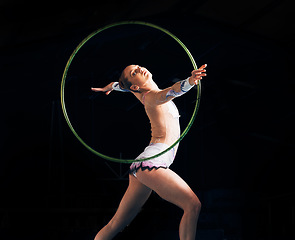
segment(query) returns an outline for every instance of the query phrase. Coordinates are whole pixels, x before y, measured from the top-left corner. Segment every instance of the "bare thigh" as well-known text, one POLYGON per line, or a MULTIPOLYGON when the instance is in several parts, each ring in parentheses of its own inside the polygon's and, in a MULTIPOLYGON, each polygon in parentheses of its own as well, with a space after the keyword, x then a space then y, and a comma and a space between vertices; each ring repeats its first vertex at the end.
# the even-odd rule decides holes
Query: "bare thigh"
POLYGON ((112 227, 116 229, 121 229, 123 228, 130 223, 137 214, 150 195, 152 190, 146 186, 136 179, 133 175, 129 175, 129 185, 121 201, 116 213, 115 214, 111 221, 112 227))
POLYGON ((196 201, 200 201, 195 194, 185 181, 178 175, 170 169, 158 168, 160 169, 154 169, 150 171, 144 170, 146 171, 138 170, 137 175, 138 180, 146 186, 153 190, 162 198, 178 206, 184 210, 189 207, 191 202, 196 201))

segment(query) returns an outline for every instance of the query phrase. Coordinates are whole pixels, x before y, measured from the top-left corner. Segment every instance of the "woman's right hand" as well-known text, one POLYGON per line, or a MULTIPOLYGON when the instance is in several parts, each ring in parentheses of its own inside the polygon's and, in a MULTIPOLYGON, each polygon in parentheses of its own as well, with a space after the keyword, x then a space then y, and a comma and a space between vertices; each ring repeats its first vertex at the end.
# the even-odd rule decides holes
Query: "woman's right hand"
POLYGON ((113 86, 113 82, 112 82, 106 86, 102 88, 91 88, 92 91, 99 92, 105 92, 106 95, 109 95, 110 92, 113 91, 112 84, 113 86))

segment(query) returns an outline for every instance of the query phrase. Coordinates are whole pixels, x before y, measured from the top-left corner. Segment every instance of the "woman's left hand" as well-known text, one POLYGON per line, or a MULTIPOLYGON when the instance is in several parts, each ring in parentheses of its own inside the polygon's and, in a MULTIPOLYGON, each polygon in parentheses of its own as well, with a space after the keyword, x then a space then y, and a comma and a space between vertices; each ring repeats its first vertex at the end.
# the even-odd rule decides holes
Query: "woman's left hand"
POLYGON ((207 64, 202 65, 199 69, 195 70, 194 69, 191 73, 192 75, 189 79, 190 86, 191 85, 197 85, 202 78, 203 77, 207 75, 205 72, 206 72, 206 70, 207 64))

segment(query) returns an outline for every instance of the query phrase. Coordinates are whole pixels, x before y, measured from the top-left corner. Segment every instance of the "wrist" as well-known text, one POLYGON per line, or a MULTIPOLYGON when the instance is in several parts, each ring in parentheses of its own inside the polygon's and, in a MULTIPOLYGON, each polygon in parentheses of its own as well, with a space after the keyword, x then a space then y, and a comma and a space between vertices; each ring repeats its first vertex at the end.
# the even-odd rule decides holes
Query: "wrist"
POLYGON ((128 92, 130 91, 122 88, 121 88, 118 82, 113 82, 111 85, 112 89, 118 91, 124 92, 128 92))
POLYGON ((181 81, 180 84, 181 91, 186 92, 190 90, 194 85, 195 84, 191 85, 190 80, 191 77, 189 77, 186 79, 181 81))

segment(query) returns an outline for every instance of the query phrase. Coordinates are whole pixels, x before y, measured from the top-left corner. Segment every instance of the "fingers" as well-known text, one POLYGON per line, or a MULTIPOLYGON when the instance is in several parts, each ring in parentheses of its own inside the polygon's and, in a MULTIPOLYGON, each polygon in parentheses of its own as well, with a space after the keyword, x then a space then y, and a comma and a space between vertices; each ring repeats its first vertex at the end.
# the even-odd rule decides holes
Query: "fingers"
POLYGON ((205 73, 198 72, 200 73, 193 73, 193 77, 202 77, 208 75, 205 73))
POLYGON ((205 73, 206 71, 207 64, 203 64, 205 65, 202 65, 199 69, 195 70, 192 71, 192 77, 193 77, 195 81, 201 80, 202 78, 203 77, 208 75, 205 73))
POLYGON ((194 70, 193 69, 192 74, 195 73, 201 73, 206 72, 206 69, 202 68, 204 65, 203 66, 196 70, 194 70))
POLYGON ((104 88, 91 88, 92 91, 99 92, 105 92, 106 95, 109 95, 111 91, 112 92, 114 90, 110 90, 106 91, 105 90, 104 88))
POLYGON ((203 69, 207 67, 207 64, 205 64, 203 65, 198 69, 203 69))
POLYGON ((200 80, 203 78, 201 78, 194 81, 195 86, 196 85, 198 85, 200 80))
POLYGON ((91 88, 92 91, 99 92, 104 90, 101 88, 91 88))
POLYGON ((201 71, 197 70, 194 70, 192 73, 192 77, 195 78, 199 78, 205 76, 207 76, 207 74, 203 72, 206 72, 206 70, 199 70, 201 71))

